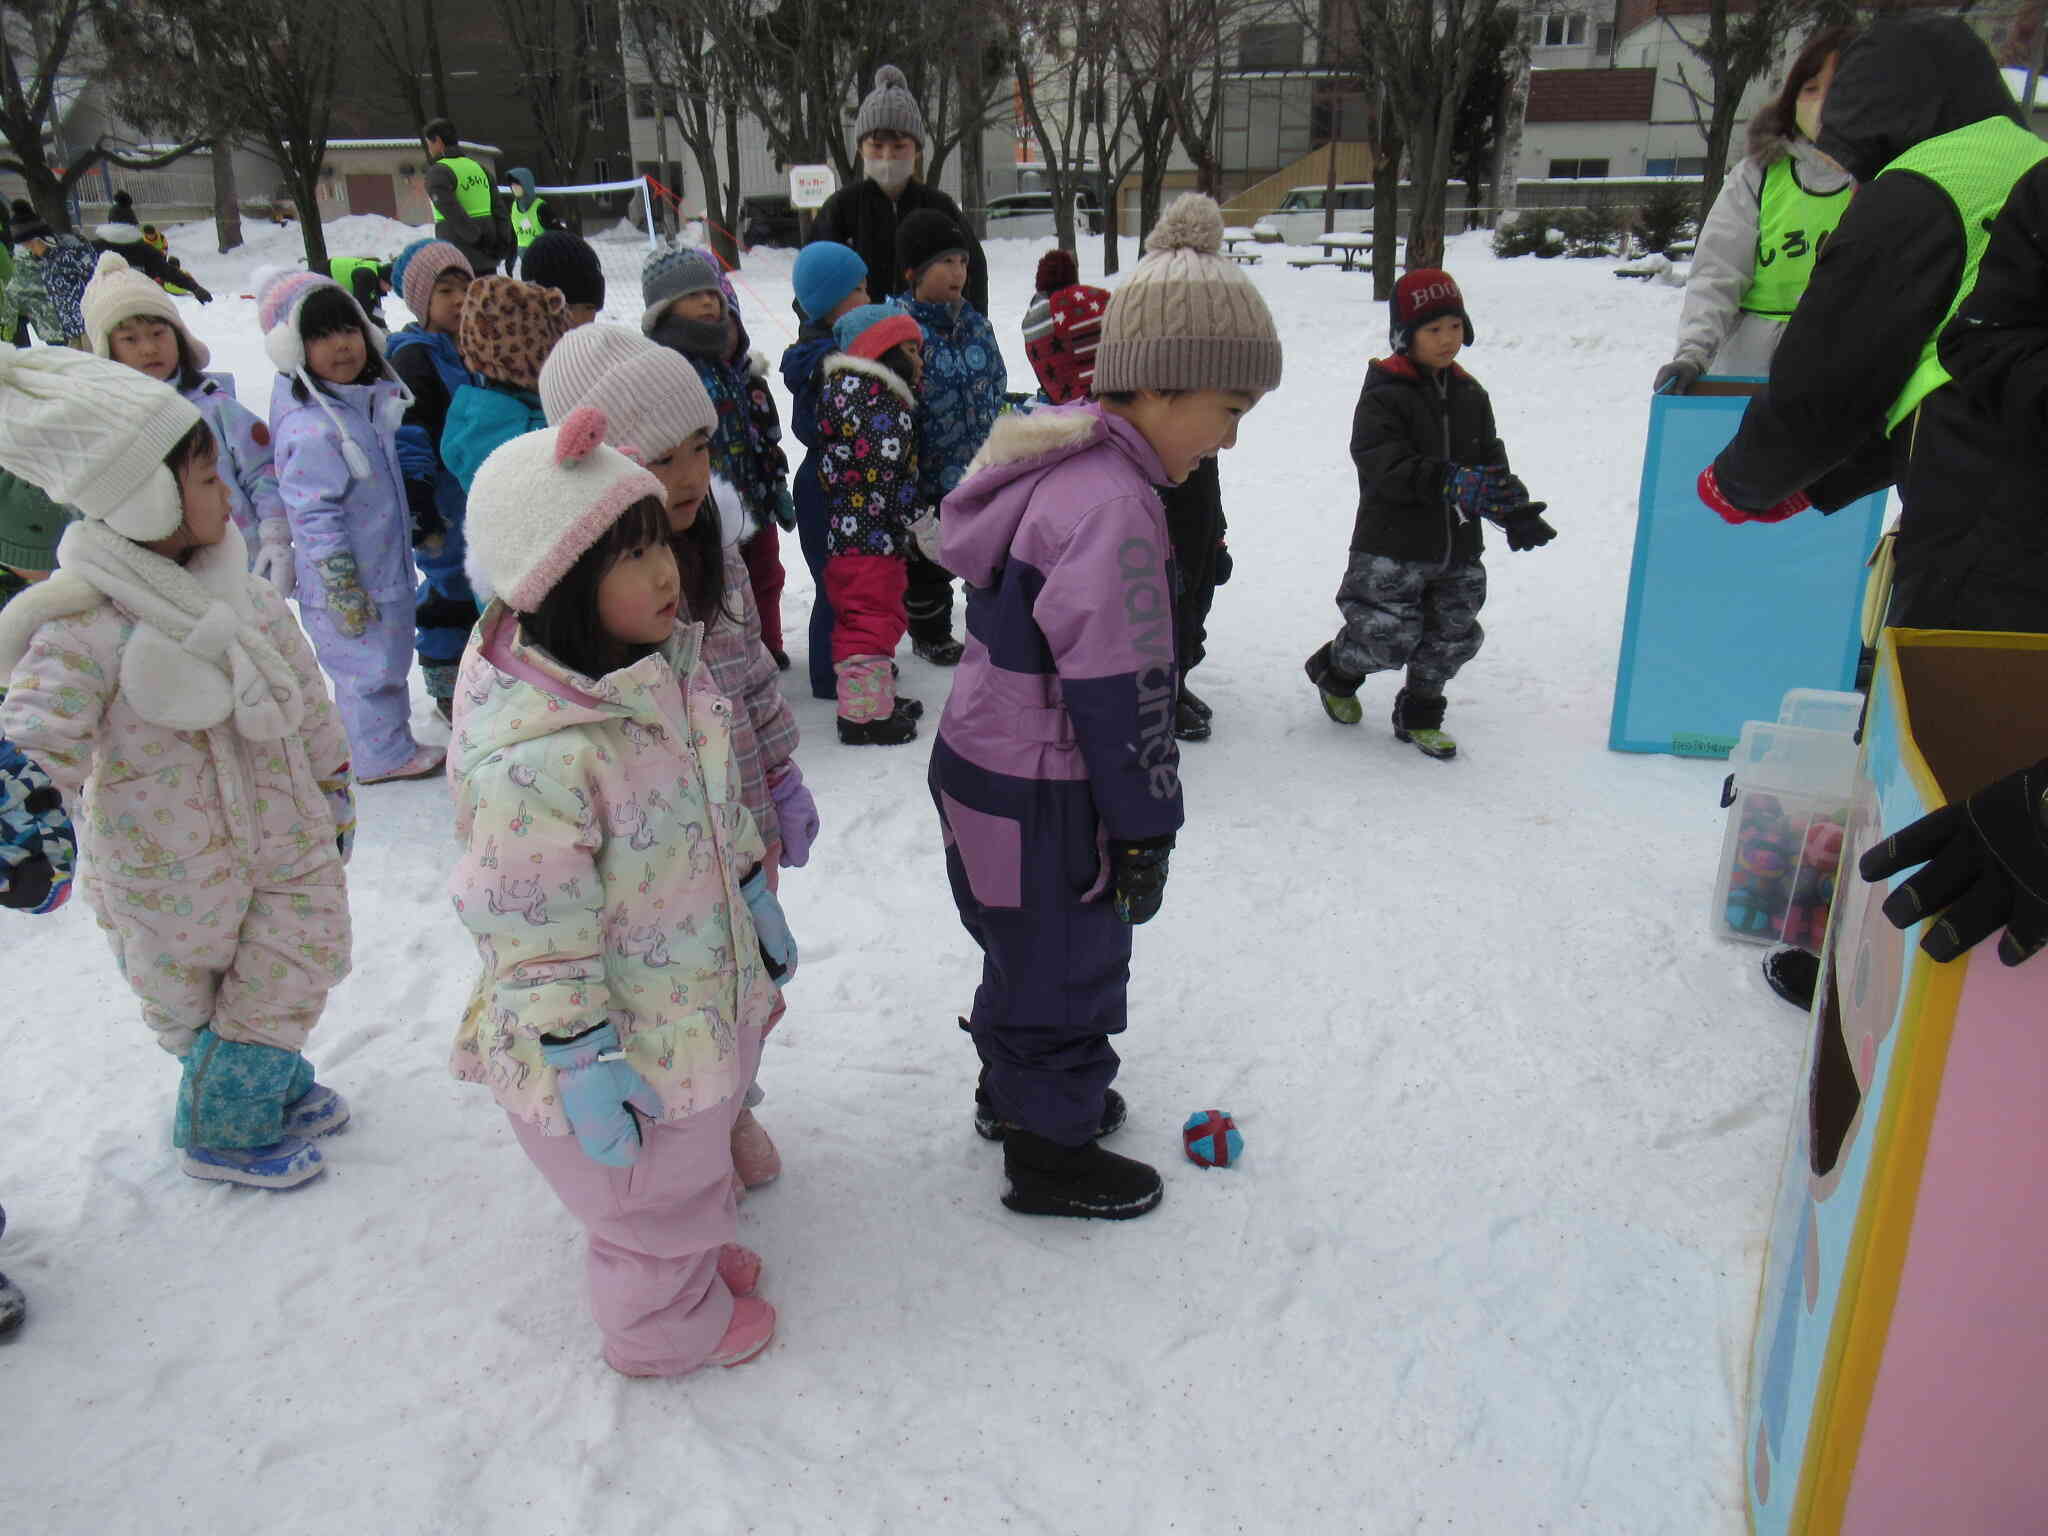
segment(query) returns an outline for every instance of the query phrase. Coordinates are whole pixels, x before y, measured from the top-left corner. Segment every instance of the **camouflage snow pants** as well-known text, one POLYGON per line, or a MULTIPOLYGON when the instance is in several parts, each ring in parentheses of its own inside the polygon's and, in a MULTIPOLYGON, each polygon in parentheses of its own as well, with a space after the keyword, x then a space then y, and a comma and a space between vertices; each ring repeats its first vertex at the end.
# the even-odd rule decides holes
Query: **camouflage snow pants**
POLYGON ((1440 695, 1451 678, 1479 652, 1485 636, 1477 618, 1486 596, 1486 571, 1478 560, 1443 567, 1431 562, 1410 562, 1354 550, 1336 597, 1345 624, 1331 644, 1331 661, 1339 672, 1354 677, 1406 667, 1408 685, 1423 695, 1440 695))

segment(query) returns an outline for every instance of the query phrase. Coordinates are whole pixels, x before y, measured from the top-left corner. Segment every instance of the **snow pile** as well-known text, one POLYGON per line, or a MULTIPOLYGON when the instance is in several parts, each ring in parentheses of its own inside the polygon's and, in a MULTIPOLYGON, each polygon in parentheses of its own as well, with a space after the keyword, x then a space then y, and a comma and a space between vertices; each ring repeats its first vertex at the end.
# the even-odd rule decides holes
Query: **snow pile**
MULTIPOLYGON (((0 913, 9 997, 0 1104, 0 1264, 31 1293, 31 1320, 8 1354, 0 1474, 10 1530, 49 1532, 696 1530, 1740 1531, 1739 1417, 1745 1349, 1803 1021, 1764 992, 1752 951, 1707 936, 1723 767, 1604 749, 1651 375, 1668 354, 1681 295, 1593 263, 1494 261, 1481 234, 1452 244, 1480 342, 1466 360, 1491 389, 1513 461, 1561 535, 1541 552, 1492 551, 1487 647, 1450 693, 1458 762, 1429 763, 1385 729, 1394 680, 1370 681, 1362 730, 1325 721, 1299 663, 1331 631, 1356 492, 1346 447, 1358 380, 1387 335, 1366 274, 1253 266, 1287 344, 1286 379, 1222 463, 1236 578, 1220 592, 1198 689, 1216 708, 1216 738, 1184 753, 1189 815, 1161 916, 1138 937, 1122 1087, 1133 1109, 1117 1147, 1163 1168, 1164 1207, 1128 1228, 1025 1220, 998 1207, 1000 1154, 970 1130, 973 1052, 957 1030, 979 963, 949 904, 923 749, 846 751, 801 681, 810 581, 787 539, 790 688, 825 829, 811 864, 783 885, 805 964, 761 1073, 788 1172, 741 1210, 783 1328, 759 1362, 674 1383, 623 1381, 604 1368, 580 1296, 580 1243, 485 1094, 449 1079, 444 1062, 474 958, 442 890, 453 855, 446 789, 436 781, 367 789, 353 868, 355 961, 309 1051, 357 1111, 320 1181, 285 1197, 195 1184, 177 1174, 167 1138, 175 1065, 152 1047, 83 900, 36 924, 0 913), (1241 1168, 1203 1172, 1178 1154, 1181 1118, 1210 1104, 1234 1111, 1250 1149, 1241 1168)), ((187 317, 260 408, 271 382, 244 290, 253 267, 292 255, 267 231, 226 259, 196 225, 175 232, 177 253, 226 298, 187 317)), ((992 306, 1015 388, 1031 379, 1018 328, 1041 241, 992 244, 992 306)), ((760 251, 738 274, 748 328, 772 355, 793 331, 787 251, 760 251)), ((639 251, 605 241, 611 319, 635 322, 639 251)), ((336 253, 389 254, 413 231, 350 219, 329 231, 336 253)), ((949 679, 904 652, 903 685, 936 718, 949 679)))

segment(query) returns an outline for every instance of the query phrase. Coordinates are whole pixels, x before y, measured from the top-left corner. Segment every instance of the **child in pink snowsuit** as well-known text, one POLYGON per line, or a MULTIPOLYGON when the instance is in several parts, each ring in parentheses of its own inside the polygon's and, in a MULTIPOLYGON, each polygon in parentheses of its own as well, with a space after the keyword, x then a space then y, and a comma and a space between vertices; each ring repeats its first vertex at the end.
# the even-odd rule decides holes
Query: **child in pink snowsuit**
MULTIPOLYGON (((343 867, 353 826, 346 744, 307 640, 273 586, 252 575, 219 473, 219 452, 199 411, 172 389, 122 365, 64 349, 0 353, 0 465, 84 513, 62 536, 57 574, 19 595, 0 616, 0 730, 69 815, 83 852, 79 881, 160 1044, 184 1063, 173 1134, 184 1171, 198 1178, 284 1188, 319 1174, 323 1156, 308 1140, 339 1127, 349 1115, 341 1096, 317 1084, 301 1049, 331 990, 349 971, 350 923, 343 867)), ((0 804, 14 803, 14 788, 0 783, 0 804)))
POLYGON ((296 558, 296 589, 303 624, 330 679, 352 750, 356 782, 370 784, 434 776, 441 769, 443 749, 423 746, 412 736, 409 679, 413 657, 416 597, 408 499, 395 439, 413 398, 384 361, 383 334, 372 327, 353 297, 327 277, 296 270, 272 275, 258 286, 258 313, 269 358, 279 371, 270 406, 277 470, 296 558))
POLYGON ((772 1338, 775 1310, 753 1294, 762 1261, 736 1243, 732 1127, 758 1063, 761 1034, 798 956, 764 870, 765 848, 740 795, 730 703, 717 693, 702 662, 703 626, 678 619, 681 589, 658 479, 604 443, 604 413, 584 406, 556 426, 502 444, 483 464, 468 495, 468 557, 473 586, 495 593, 462 660, 450 761, 463 854, 449 888, 476 941, 484 966, 452 1052, 455 1075, 490 1085, 528 1156, 587 1233, 591 1305, 610 1365, 626 1375, 664 1376, 752 1359, 772 1338))

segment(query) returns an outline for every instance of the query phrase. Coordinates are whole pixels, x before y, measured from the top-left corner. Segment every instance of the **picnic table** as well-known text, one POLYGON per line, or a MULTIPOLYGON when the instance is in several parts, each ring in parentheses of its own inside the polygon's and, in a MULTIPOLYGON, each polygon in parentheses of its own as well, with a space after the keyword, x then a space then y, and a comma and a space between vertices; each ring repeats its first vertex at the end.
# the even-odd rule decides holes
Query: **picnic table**
POLYGON ((1224 253, 1244 265, 1258 264, 1262 256, 1256 251, 1241 251, 1236 248, 1241 244, 1256 243, 1257 237, 1252 228, 1241 226, 1225 227, 1223 234, 1224 253))
POLYGON ((1317 235, 1311 242, 1329 254, 1320 256, 1291 259, 1289 265, 1296 268, 1306 268, 1335 265, 1346 271, 1369 270, 1375 236, 1370 232, 1335 232, 1317 235))

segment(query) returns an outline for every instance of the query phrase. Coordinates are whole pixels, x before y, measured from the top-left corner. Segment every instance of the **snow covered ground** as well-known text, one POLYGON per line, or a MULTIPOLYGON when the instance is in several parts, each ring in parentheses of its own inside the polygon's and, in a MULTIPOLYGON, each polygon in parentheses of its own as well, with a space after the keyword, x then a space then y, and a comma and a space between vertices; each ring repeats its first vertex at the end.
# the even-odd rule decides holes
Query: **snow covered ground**
MULTIPOLYGON (((443 1062, 475 959, 442 890, 454 854, 445 789, 434 781, 366 790, 353 870, 356 958, 309 1051, 357 1112, 320 1181, 283 1196, 190 1182, 167 1146, 175 1065, 152 1046, 82 900, 45 921, 0 921, 7 1070, 0 1077, 0 1265, 31 1293, 29 1326, 0 1357, 0 1528, 13 1532, 1133 1531, 1714 1533, 1741 1529, 1740 1400, 1765 1230, 1803 1026, 1756 976, 1758 952, 1708 937, 1722 766, 1605 750, 1651 372, 1668 354, 1680 292, 1613 279, 1608 261, 1497 262, 1472 235, 1452 246, 1479 338, 1467 361, 1492 392, 1511 455, 1561 534, 1541 552, 1492 551, 1487 648, 1451 691, 1457 763, 1428 762, 1386 731, 1393 680, 1372 680, 1362 730, 1327 723, 1299 663, 1330 631, 1356 493, 1345 445, 1358 381, 1387 334, 1367 276, 1265 263, 1250 269, 1282 325, 1287 378, 1222 462, 1236 579, 1219 594, 1200 691, 1216 706, 1216 737, 1183 754, 1189 813, 1161 917, 1138 936, 1123 1078, 1133 1115, 1117 1146, 1165 1170, 1163 1208, 1128 1226, 1025 1219, 999 1207, 1000 1152, 971 1133, 972 1051, 952 1021, 970 1000, 976 954, 952 913, 918 747, 851 751, 790 673, 825 832, 783 890, 806 960, 761 1075, 787 1174, 741 1209, 782 1327, 758 1363, 672 1382, 624 1381, 603 1366, 580 1294, 580 1243, 484 1091, 454 1083, 443 1062), (1205 1173, 1178 1155, 1180 1120, 1211 1105, 1234 1110, 1248 1146, 1239 1169, 1205 1173)), ((296 232, 262 229, 227 259, 192 225, 173 246, 221 299, 188 318, 259 409, 269 391, 248 274, 298 254, 296 232)), ((748 325, 772 356, 790 339, 790 251, 760 251, 739 273, 748 325)), ((1017 329, 1040 243, 994 245, 991 300, 1014 382, 1031 378, 1017 329)), ((331 226, 334 253, 390 255, 411 233, 381 218, 331 226)), ((607 241, 611 319, 633 323, 641 245, 607 241)), ((811 587, 791 540, 785 613, 799 654, 811 587)), ((937 713, 948 679, 905 653, 905 684, 937 713)))

